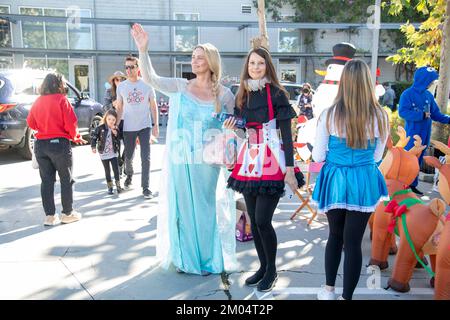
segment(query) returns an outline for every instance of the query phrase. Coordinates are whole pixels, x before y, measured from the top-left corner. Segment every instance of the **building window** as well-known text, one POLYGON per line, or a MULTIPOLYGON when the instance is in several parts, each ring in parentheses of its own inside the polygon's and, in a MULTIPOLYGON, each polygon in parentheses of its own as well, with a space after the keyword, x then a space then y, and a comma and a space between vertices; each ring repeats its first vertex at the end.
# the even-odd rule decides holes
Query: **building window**
POLYGON ((75 65, 74 68, 75 84, 74 82, 75 87, 79 89, 81 93, 82 92, 88 92, 90 91, 89 84, 89 66, 87 65, 75 65))
POLYGON ((69 66, 68 59, 60 58, 47 58, 47 68, 56 70, 56 71, 61 74, 66 78, 64 79, 69 79, 69 66))
MULTIPOLYGON (((82 23, 73 26, 69 26, 68 30, 69 34, 69 41, 70 49, 92 49, 93 45, 92 44, 92 28, 90 24, 83 24, 82 23)), ((80 9, 79 12, 79 16, 82 18, 90 18, 91 14, 90 10, 80 9)), ((75 12, 68 12, 68 16, 73 16, 75 12)))
POLYGON ((43 69, 41 70, 47 69, 46 60, 46 58, 37 58, 25 57, 24 60, 24 66, 25 68, 38 69, 43 69))
MULTIPOLYGON (((66 22, 38 22, 22 21, 22 28, 23 48, 66 49, 92 49, 92 29, 90 24, 81 24, 73 25, 66 22)), ((36 8, 20 7, 20 13, 26 15, 40 15, 62 17, 71 17, 75 16, 86 17, 90 17, 90 10, 82 9, 76 12, 72 12, 65 9, 43 8, 36 8)))
POLYGON ((283 68, 281 68, 281 74, 280 81, 285 82, 289 82, 296 83, 297 81, 297 71, 295 67, 289 67, 291 68, 285 67, 283 68))
POLYGON ((175 61, 175 77, 178 78, 184 78, 188 80, 192 79, 196 77, 195 74, 192 73, 192 69, 189 57, 177 57, 175 61))
POLYGON ((61 74, 66 78, 64 79, 69 79, 69 66, 67 58, 59 58, 37 57, 24 57, 24 67, 35 69, 45 70, 52 69, 61 74))
POLYGON ((11 56, 0 56, 0 69, 8 69, 13 67, 13 57, 11 56))
MULTIPOLYGON (((11 29, 10 22, 6 20, 0 19, 0 46, 1 48, 12 47, 11 36, 11 29)), ((4 6, 0 6, 0 14, 9 14, 9 7, 4 6)))
MULTIPOLYGON (((299 70, 300 66, 299 62, 300 61, 288 59, 290 60, 283 59, 283 60, 280 59, 278 64, 279 76, 280 81, 284 82, 297 83, 299 82, 300 68, 299 70)), ((291 98, 294 95, 290 94, 291 98)))
MULTIPOLYGON (((22 28, 23 48, 46 48, 45 41, 44 23, 40 22, 22 21, 22 28)), ((20 8, 20 14, 27 15, 43 15, 43 10, 39 8, 20 8)))
MULTIPOLYGON (((44 22, 44 26, 47 48, 48 49, 67 49, 67 27, 65 23, 44 22)), ((48 16, 65 17, 66 13, 65 9, 43 9, 44 15, 48 16)))
POLYGON ((279 29, 279 40, 278 51, 281 52, 287 52, 296 53, 300 52, 300 30, 298 29, 283 28, 279 29))
MULTIPOLYGON (((176 26, 175 29, 175 51, 192 51, 195 46, 199 44, 199 34, 198 27, 184 26, 176 26)), ((175 20, 195 21, 199 21, 199 13, 175 13, 175 20)))

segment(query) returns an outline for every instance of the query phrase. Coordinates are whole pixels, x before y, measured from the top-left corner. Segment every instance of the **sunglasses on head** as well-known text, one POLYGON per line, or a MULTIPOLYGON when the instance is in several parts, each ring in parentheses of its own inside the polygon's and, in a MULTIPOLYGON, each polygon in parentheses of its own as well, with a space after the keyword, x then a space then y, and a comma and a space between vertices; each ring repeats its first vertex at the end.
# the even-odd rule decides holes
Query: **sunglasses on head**
POLYGON ((114 81, 120 81, 118 82, 122 81, 122 78, 115 78, 114 81))
POLYGON ((125 65, 125 70, 129 70, 127 69, 134 70, 132 69, 137 68, 137 65, 133 65, 129 66, 125 65))

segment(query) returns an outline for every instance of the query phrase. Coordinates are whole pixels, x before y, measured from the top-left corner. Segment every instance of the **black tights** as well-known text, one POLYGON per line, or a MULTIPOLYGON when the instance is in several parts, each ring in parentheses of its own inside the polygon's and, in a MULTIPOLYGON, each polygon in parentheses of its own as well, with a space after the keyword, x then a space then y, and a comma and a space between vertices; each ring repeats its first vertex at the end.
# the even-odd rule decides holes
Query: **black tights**
POLYGON ((272 218, 280 197, 277 195, 260 195, 256 196, 248 195, 244 195, 246 205, 251 222, 251 228, 256 249, 260 263, 260 270, 271 276, 276 272, 276 268, 275 263, 277 247, 277 239, 275 231, 272 225, 272 218))
POLYGON ((102 160, 102 163, 104 167, 105 173, 105 177, 107 182, 112 182, 110 167, 110 163, 114 173, 115 181, 120 181, 119 169, 118 158, 116 157, 113 158, 105 160, 102 160))
POLYGON ((338 269, 340 263, 343 245, 344 245, 344 275, 343 298, 347 300, 351 300, 355 289, 359 280, 362 266, 362 254, 361 245, 366 226, 370 217, 369 213, 350 211, 343 209, 334 209, 327 212, 327 216, 329 224, 329 238, 326 246, 325 259, 326 285, 334 287, 338 269))

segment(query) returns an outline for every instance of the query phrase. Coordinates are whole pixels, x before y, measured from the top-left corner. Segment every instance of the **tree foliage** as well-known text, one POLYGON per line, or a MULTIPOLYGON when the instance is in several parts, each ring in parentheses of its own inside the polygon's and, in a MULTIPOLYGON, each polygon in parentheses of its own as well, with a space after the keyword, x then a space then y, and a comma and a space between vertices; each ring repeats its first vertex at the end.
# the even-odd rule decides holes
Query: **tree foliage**
POLYGON ((442 25, 445 18, 446 0, 420 0, 416 1, 406 0, 392 0, 388 3, 385 1, 384 6, 388 11, 391 16, 399 16, 403 14, 404 10, 414 10, 423 16, 424 18, 418 30, 409 22, 404 25, 400 29, 406 38, 406 45, 398 50, 396 54, 389 57, 387 60, 397 64, 404 63, 411 63, 417 66, 430 65, 439 69, 441 55, 442 31, 442 25))
MULTIPOLYGON (((274 21, 287 20, 291 22, 313 22, 318 23, 322 22, 329 23, 364 23, 369 21, 368 19, 373 13, 374 0, 329 0, 325 1, 311 0, 265 0, 266 10, 274 21), (287 19, 281 16, 282 8, 286 6, 293 7, 295 14, 287 19)), ((423 15, 412 6, 406 6, 402 7, 402 14, 394 14, 390 6, 383 6, 381 13, 381 21, 387 23, 402 22, 411 21, 418 22, 423 20, 423 15)), ((394 50, 406 45, 406 40, 403 34, 398 30, 382 30, 380 36, 380 40, 384 42, 389 39, 395 46, 394 50)), ((303 30, 304 36, 303 41, 307 47, 314 38, 315 30, 303 30)), ((346 32, 356 32, 358 31, 350 29, 346 32)), ((399 8, 396 1, 394 7, 399 8)), ((254 5, 257 6, 257 1, 254 1, 254 5)))
MULTIPOLYGON (((374 0, 329 0, 325 1, 311 0, 265 0, 266 9, 270 14, 273 20, 278 21, 282 20, 281 9, 285 6, 291 6, 295 11, 295 15, 292 20, 294 22, 309 22, 348 23, 366 23, 367 19, 372 13, 370 9, 374 4, 374 0)), ((390 7, 382 10, 381 15, 382 22, 404 22, 408 19, 414 21, 418 21, 422 15, 413 8, 408 6, 402 7, 402 16, 391 14, 390 7)), ((395 3, 395 8, 399 8, 397 1, 408 1, 406 0, 389 1, 395 3)), ((257 5, 257 1, 254 1, 255 8, 257 5)))

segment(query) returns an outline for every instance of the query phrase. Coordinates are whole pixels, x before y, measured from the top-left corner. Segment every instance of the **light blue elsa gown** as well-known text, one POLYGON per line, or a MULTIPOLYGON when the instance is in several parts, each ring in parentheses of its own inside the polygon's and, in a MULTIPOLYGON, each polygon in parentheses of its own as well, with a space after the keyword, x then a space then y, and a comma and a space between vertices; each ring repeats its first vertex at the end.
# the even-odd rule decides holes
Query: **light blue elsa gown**
MULTIPOLYGON (((187 79, 165 78, 157 76, 153 69, 148 55, 140 54, 141 70, 144 80, 158 90, 170 96, 170 104, 165 153, 160 185, 157 236, 157 256, 162 266, 166 268, 172 265, 188 273, 199 274, 206 272, 218 274, 224 271, 234 271, 237 267, 235 251, 235 229, 236 217, 234 193, 224 186, 229 175, 225 169, 207 164, 203 160, 203 146, 205 142, 205 132, 210 129, 221 130, 222 124, 213 117, 214 109, 214 101, 201 101, 186 90, 187 79)), ((232 113, 234 108, 234 97, 230 90, 223 86, 220 98, 224 111, 232 113)))

